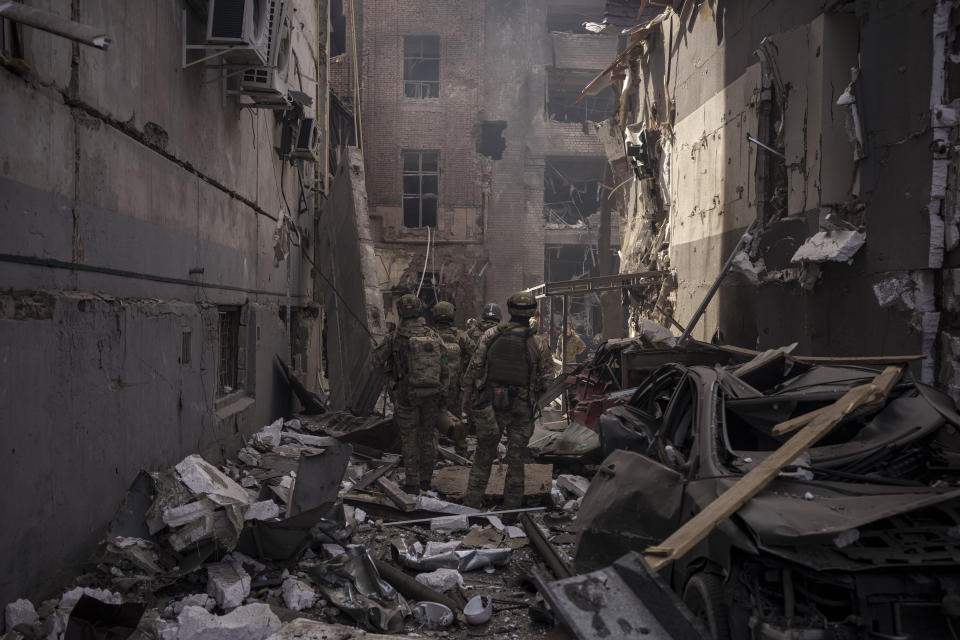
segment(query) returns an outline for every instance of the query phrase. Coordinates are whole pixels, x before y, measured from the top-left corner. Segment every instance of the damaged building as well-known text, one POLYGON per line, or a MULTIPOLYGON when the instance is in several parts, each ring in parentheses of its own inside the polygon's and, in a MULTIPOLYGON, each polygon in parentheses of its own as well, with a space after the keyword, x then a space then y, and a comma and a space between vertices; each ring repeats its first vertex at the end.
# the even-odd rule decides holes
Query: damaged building
POLYGON ((247 434, 291 408, 291 394, 274 361, 279 357, 315 390, 321 353, 320 279, 313 274, 320 196, 326 190, 326 3, 301 0, 256 0, 237 22, 220 2, 161 1, 138 7, 120 2, 0 3, 0 112, 5 123, 0 146, 0 287, 0 412, 3 416, 2 478, 11 498, 4 501, 0 601, 49 590, 73 571, 99 538, 119 499, 138 470, 168 466, 192 452, 218 458, 237 449, 247 434))
POLYGON ((5 640, 383 640, 394 637, 584 640, 957 640, 960 635, 960 213, 959 0, 157 0, 142 7, 115 0, 0 0, 0 254, 0 477, 7 483, 0 527, 0 635, 5 640), (456 329, 471 328, 487 301, 498 302, 509 319, 473 345, 427 311, 440 300, 456 303, 456 329))
POLYGON ((693 336, 760 349, 798 342, 799 352, 840 354, 917 353, 927 357, 915 373, 927 382, 938 380, 956 396, 956 256, 955 61, 956 8, 952 2, 704 2, 682 2, 629 29, 629 43, 590 86, 587 94, 613 84, 620 96, 617 114, 600 130, 616 181, 628 181, 617 197, 621 220, 622 272, 661 269, 671 273, 662 288, 634 292, 632 316, 687 322, 732 253, 732 275, 725 280, 693 336))
MULTIPOLYGON (((599 1, 543 0, 528 2, 479 1, 457 6, 438 1, 344 2, 345 25, 354 24, 359 69, 354 70, 349 34, 343 55, 331 59, 331 85, 346 104, 359 104, 371 235, 386 314, 394 314, 395 298, 407 291, 417 292, 428 306, 443 299, 457 303, 459 322, 478 316, 485 301, 503 303, 510 293, 550 280, 616 273, 617 224, 602 206, 607 163, 594 125, 612 115, 617 100, 613 90, 573 105, 583 86, 618 52, 618 34, 589 32, 583 25, 587 17, 601 19, 605 6, 599 1)), ((593 324, 597 303, 576 299, 582 307, 579 316, 593 324)))

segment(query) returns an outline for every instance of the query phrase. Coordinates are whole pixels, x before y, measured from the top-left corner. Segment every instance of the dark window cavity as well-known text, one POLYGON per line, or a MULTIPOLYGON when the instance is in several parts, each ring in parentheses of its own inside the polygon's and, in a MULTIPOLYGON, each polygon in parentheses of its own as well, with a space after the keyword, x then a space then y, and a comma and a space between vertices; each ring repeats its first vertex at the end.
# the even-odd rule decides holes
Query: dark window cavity
POLYGON ((407 98, 439 98, 440 40, 438 36, 404 36, 404 93, 407 98))
POLYGON ((403 152, 403 219, 405 227, 437 227, 439 167, 439 152, 433 151, 408 150, 403 152))
POLYGON ((218 379, 217 395, 226 395, 238 390, 238 370, 240 310, 235 307, 219 307, 219 346, 218 379))
POLYGON ((507 121, 486 121, 481 123, 481 130, 476 151, 494 160, 500 160, 506 147, 506 142, 503 134, 507 125, 507 121))

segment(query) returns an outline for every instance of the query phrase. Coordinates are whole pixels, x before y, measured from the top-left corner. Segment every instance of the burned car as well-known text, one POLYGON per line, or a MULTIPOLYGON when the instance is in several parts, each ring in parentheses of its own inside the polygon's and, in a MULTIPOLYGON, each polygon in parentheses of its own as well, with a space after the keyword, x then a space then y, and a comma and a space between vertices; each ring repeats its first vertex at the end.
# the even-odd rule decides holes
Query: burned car
MULTIPOLYGON (((719 523, 697 547, 662 571, 662 575, 718 639, 960 638, 960 421, 951 398, 906 376, 893 388, 885 401, 852 412, 733 516, 719 523)), ((780 355, 760 365, 694 366, 667 363, 650 373, 625 404, 608 409, 599 420, 601 444, 608 453, 580 506, 576 567, 582 571, 606 565, 624 553, 658 544, 792 436, 772 434, 774 425, 834 403, 852 387, 872 381, 880 369, 849 364, 807 364, 780 355)))

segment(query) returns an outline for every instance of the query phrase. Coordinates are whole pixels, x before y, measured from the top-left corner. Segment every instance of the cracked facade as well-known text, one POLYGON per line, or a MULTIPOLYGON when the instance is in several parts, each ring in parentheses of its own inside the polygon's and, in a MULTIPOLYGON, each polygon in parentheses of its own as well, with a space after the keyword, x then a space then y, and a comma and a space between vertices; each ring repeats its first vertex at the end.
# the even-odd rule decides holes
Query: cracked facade
MULTIPOLYGON (((289 389, 275 371, 275 354, 290 362, 312 388, 320 357, 320 292, 304 256, 315 250, 315 184, 323 190, 325 164, 281 162, 274 148, 280 146, 283 126, 272 110, 240 108, 237 97, 225 91, 216 68, 180 67, 183 42, 203 41, 206 13, 198 3, 164 0, 136 8, 129 3, 56 0, 39 4, 55 14, 104 29, 114 41, 105 52, 36 29, 16 28, 17 40, 4 39, 0 72, 0 116, 4 123, 0 153, 0 288, 0 405, 4 426, 0 477, 12 499, 5 503, 4 522, 19 524, 0 531, 0 601, 50 588, 91 550, 131 479, 140 469, 162 468, 195 451, 216 459, 235 450, 246 435, 290 407, 289 389), (290 207, 299 235, 287 242, 276 218, 290 207)), ((304 115, 326 120, 325 77, 326 3, 288 1, 293 56, 286 82, 312 99, 304 115)))
POLYGON ((799 341, 798 352, 843 355, 920 353, 927 358, 914 372, 926 382, 939 381, 957 397, 957 322, 953 267, 957 260, 956 205, 956 2, 904 2, 755 3, 742 1, 687 3, 631 30, 630 43, 611 73, 621 94, 619 113, 601 131, 616 182, 629 181, 618 194, 622 239, 621 272, 668 268, 673 274, 659 291, 633 291, 631 317, 687 322, 745 231, 752 235, 693 336, 763 349, 799 341))

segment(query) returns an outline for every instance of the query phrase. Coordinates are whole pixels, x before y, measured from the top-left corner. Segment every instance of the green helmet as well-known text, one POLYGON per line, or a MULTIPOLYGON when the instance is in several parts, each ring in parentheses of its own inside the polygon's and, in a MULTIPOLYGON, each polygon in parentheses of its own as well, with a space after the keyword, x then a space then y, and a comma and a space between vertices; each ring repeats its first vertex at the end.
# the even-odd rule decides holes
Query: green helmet
POLYGON ((454 322, 455 307, 452 303, 445 301, 441 301, 432 308, 432 314, 435 321, 440 322, 454 322))
POLYGON ((412 318, 416 317, 420 314, 421 306, 421 302, 419 298, 412 294, 405 294, 397 301, 397 309, 398 313, 401 318, 412 318))
POLYGON ((538 307, 535 297, 529 292, 522 291, 511 295, 507 302, 507 307, 511 316, 522 317, 531 317, 535 315, 538 307))
POLYGON ((501 320, 501 311, 500 306, 496 303, 487 303, 484 308, 482 313, 481 320, 487 320, 499 323, 501 320))

